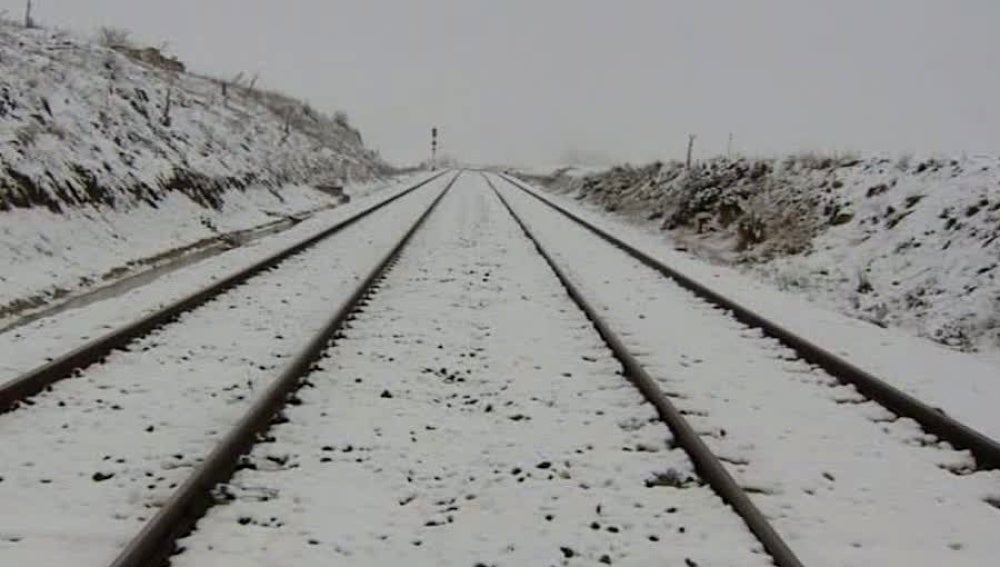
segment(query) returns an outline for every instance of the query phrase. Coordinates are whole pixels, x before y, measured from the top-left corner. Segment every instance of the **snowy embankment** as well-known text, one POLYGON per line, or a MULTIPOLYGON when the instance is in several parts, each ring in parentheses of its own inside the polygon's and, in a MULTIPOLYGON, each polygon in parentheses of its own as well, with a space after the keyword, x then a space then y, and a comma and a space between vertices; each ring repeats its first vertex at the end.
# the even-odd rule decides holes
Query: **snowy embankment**
POLYGON ((7 318, 151 265, 225 235, 339 203, 339 198, 309 186, 373 182, 388 171, 343 117, 332 119, 287 96, 188 74, 155 50, 105 47, 56 30, 29 30, 0 22, 0 264, 0 318, 7 318))
POLYGON ((574 175, 572 169, 546 178, 532 177, 555 192, 563 193, 621 215, 649 229, 667 231, 673 245, 715 262, 738 267, 741 271, 848 315, 886 327, 896 327, 959 349, 1000 353, 1000 160, 994 156, 956 159, 838 159, 807 155, 778 160, 711 160, 700 163, 688 174, 681 164, 655 164, 641 168, 621 167, 598 174, 574 175))

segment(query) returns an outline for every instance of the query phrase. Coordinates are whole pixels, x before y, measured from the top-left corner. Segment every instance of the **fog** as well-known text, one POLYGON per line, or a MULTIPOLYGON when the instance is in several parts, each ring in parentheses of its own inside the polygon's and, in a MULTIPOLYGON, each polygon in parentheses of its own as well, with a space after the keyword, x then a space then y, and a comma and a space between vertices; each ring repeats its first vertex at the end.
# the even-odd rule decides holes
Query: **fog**
MULTIPOLYGON (((370 145, 395 162, 416 162, 428 154, 430 127, 440 127, 442 151, 471 162, 538 164, 564 161, 611 162, 682 157, 689 133, 697 134, 696 156, 724 153, 731 133, 734 151, 754 156, 801 151, 1000 153, 1000 3, 993 0, 841 0, 673 1, 532 0, 477 1, 173 0, 33 0, 38 22, 90 34, 101 25, 128 28, 137 40, 166 47, 197 71, 226 76, 260 73, 260 85, 289 92, 328 112, 344 109, 370 145)), ((22 16, 24 0, 0 0, 9 18, 22 16)))

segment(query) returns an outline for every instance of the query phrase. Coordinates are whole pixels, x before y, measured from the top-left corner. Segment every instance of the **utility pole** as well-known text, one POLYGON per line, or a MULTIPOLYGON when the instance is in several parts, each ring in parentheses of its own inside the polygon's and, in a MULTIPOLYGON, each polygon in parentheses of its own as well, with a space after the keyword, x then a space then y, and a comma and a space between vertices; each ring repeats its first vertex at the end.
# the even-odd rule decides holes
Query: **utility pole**
POLYGON ((25 15, 25 28, 33 28, 34 24, 31 16, 32 6, 32 0, 27 0, 25 15))
POLYGON ((432 133, 431 162, 431 169, 432 171, 436 170, 436 155, 438 142, 437 141, 438 131, 437 127, 433 127, 431 133, 432 133))
POLYGON ((726 154, 727 159, 730 159, 732 157, 732 153, 733 133, 731 132, 730 131, 727 143, 726 154))

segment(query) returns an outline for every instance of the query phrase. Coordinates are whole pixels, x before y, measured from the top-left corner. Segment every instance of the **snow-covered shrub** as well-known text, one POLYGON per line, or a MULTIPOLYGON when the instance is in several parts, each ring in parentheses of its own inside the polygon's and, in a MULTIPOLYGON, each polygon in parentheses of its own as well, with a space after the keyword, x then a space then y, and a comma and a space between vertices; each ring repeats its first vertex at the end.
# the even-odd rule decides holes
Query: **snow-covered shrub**
POLYGON ((129 31, 124 29, 105 26, 98 29, 97 34, 97 39, 99 44, 105 47, 112 48, 117 48, 132 47, 132 44, 129 31))
POLYGON ((908 171, 910 167, 913 158, 913 154, 907 153, 902 155, 898 158, 896 163, 896 167, 899 171, 904 172, 908 171))

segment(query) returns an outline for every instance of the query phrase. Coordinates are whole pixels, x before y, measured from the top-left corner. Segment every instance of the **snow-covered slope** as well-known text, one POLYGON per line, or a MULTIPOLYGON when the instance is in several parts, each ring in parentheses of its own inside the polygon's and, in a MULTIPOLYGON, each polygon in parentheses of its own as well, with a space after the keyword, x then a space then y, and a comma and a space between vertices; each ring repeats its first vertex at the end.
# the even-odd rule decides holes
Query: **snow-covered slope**
POLYGON ((109 48, 58 30, 28 29, 0 21, 0 266, 0 318, 119 274, 131 265, 227 232, 270 223, 276 218, 336 204, 339 199, 312 189, 311 184, 372 182, 389 171, 342 116, 332 119, 289 97, 184 73, 176 63, 152 50, 109 48))
POLYGON ((677 245, 718 262, 737 264, 748 272, 848 314, 886 326, 900 327, 963 350, 1000 350, 1000 158, 983 156, 946 159, 829 158, 804 154, 778 160, 717 159, 699 163, 689 174, 681 164, 653 164, 642 167, 621 167, 582 178, 562 175, 542 179, 550 189, 574 194, 578 198, 671 233, 677 245))
POLYGON ((205 206, 218 206, 225 191, 257 184, 276 186, 284 183, 312 181, 319 174, 368 176, 381 165, 361 144, 359 135, 342 121, 325 118, 305 105, 277 95, 229 85, 225 92, 218 82, 136 61, 122 52, 83 41, 62 32, 22 29, 2 24, 0 38, 0 209, 37 204, 56 210, 85 202, 123 208, 143 202, 153 205, 171 191, 182 192, 205 206))

